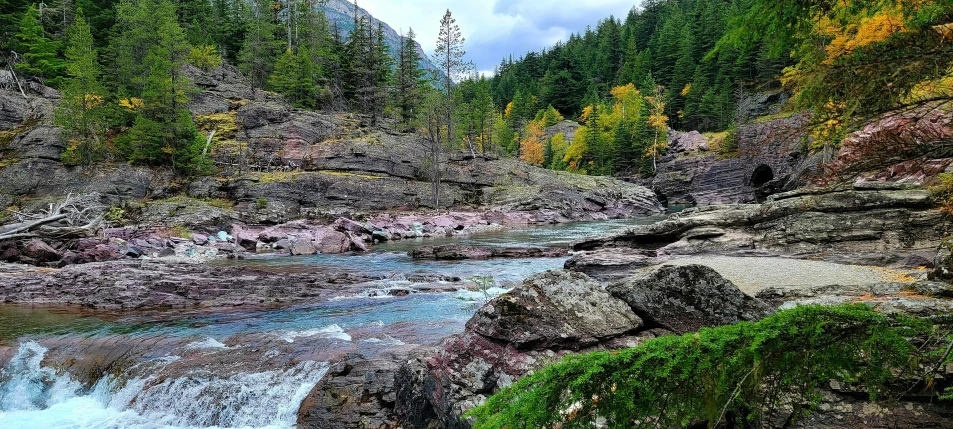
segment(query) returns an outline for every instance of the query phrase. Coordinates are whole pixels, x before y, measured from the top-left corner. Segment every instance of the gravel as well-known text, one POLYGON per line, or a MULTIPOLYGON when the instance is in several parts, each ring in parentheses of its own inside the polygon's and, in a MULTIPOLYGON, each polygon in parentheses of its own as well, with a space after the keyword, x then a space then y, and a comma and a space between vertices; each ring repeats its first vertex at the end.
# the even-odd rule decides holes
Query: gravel
POLYGON ((913 280, 909 275, 917 275, 916 271, 899 271, 873 267, 840 264, 825 262, 773 257, 691 256, 672 260, 666 264, 679 265, 699 264, 711 267, 727 279, 731 281, 747 294, 753 295, 765 287, 785 287, 806 288, 831 285, 856 286, 908 280, 913 280))

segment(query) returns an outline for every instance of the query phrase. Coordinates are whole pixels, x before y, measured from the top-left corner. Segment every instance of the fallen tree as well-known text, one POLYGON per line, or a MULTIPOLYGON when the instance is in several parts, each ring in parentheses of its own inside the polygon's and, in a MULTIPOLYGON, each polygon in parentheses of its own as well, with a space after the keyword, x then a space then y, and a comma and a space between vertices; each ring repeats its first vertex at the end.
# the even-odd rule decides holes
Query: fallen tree
POLYGON ((99 202, 99 196, 95 194, 77 195, 68 194, 63 200, 50 204, 47 209, 32 213, 31 212, 11 211, 16 222, 0 226, 0 241, 12 239, 44 238, 49 239, 75 239, 95 236, 104 220, 102 214, 106 207, 99 202))

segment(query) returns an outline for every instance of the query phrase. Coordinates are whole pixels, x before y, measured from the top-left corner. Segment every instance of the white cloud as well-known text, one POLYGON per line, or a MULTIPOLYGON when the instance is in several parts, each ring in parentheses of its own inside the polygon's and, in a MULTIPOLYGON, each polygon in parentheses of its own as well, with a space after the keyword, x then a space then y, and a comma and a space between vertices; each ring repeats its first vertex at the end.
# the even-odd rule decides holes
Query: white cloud
POLYGON ((566 40, 572 32, 583 32, 587 26, 595 26, 599 20, 612 15, 623 20, 630 9, 642 0, 589 0, 583 1, 561 0, 485 0, 481 1, 423 0, 358 0, 358 4, 377 18, 387 23, 396 29, 406 31, 411 26, 417 34, 417 40, 428 54, 432 52, 437 38, 439 23, 446 10, 450 9, 466 40, 465 45, 469 59, 473 60, 479 70, 490 70, 509 54, 518 57, 528 52, 551 46, 560 40, 566 40))

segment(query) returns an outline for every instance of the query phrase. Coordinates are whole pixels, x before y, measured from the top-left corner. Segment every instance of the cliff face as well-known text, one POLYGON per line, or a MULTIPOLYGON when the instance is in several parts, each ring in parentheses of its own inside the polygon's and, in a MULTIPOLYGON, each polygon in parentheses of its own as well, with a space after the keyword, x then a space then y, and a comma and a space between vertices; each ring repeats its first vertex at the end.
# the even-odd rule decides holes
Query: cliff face
POLYGON ((755 202, 770 194, 797 187, 799 174, 809 165, 800 154, 801 138, 807 134, 808 115, 800 114, 791 117, 747 125, 739 127, 737 137, 738 150, 735 156, 723 158, 713 151, 708 138, 696 132, 670 131, 669 150, 659 165, 658 173, 651 181, 652 188, 670 204, 696 204, 705 205, 755 202))

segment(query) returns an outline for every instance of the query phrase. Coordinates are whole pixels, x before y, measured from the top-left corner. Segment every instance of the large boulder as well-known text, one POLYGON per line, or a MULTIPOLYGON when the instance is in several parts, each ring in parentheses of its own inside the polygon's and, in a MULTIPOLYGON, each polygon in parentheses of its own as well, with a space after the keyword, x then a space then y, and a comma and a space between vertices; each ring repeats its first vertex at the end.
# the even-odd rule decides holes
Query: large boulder
POLYGON ((511 384, 519 378, 569 353, 636 346, 644 338, 652 338, 654 333, 636 333, 642 326, 642 321, 626 304, 608 294, 599 283, 582 274, 563 271, 552 271, 532 277, 509 293, 490 301, 468 322, 464 333, 447 338, 429 354, 410 359, 400 370, 396 409, 402 420, 417 428, 435 424, 447 428, 469 428, 469 423, 461 418, 462 414, 483 403, 488 396, 511 384))
POLYGON ((599 284, 583 274, 564 271, 552 271, 533 277, 512 291, 493 300, 479 310, 467 324, 468 330, 493 340, 506 342, 521 350, 534 349, 562 349, 579 350, 638 329, 642 326, 642 320, 620 300, 612 298, 599 284))
POLYGON ((647 273, 610 284, 607 289, 612 295, 624 301, 650 325, 661 327, 677 333, 695 332, 703 327, 712 327, 736 323, 742 321, 755 321, 772 312, 768 306, 754 298, 747 296, 732 283, 724 278, 711 268, 700 265, 674 266, 664 265, 647 273))

